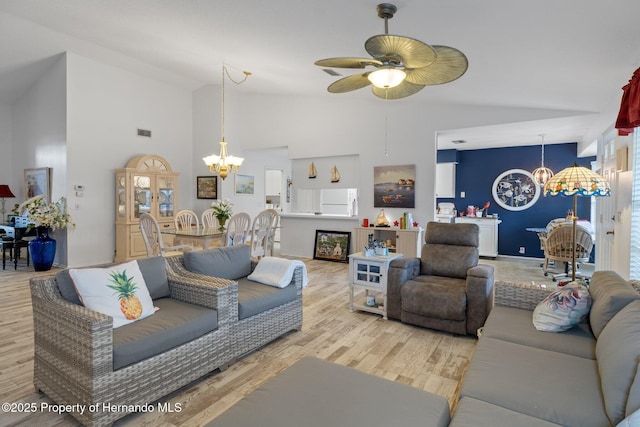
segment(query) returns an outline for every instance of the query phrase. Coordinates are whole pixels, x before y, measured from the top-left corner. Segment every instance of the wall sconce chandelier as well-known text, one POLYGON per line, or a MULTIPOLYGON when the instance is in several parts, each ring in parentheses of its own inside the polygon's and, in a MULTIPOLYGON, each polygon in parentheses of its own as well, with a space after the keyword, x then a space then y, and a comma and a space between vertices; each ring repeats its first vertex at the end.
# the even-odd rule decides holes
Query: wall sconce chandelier
POLYGON ((226 67, 223 64, 222 71, 221 102, 221 130, 220 153, 219 155, 210 155, 203 158, 203 160, 209 169, 211 173, 218 174, 223 180, 227 177, 229 173, 237 173, 244 160, 244 158, 229 155, 227 149, 227 143, 225 140, 225 127, 224 123, 225 113, 225 74, 234 83, 239 85, 245 81, 251 73, 247 71, 243 71, 244 77, 241 81, 236 81, 231 77, 226 67))
POLYGON ((544 134, 541 134, 542 141, 541 158, 541 166, 533 171, 532 174, 536 183, 539 185, 544 187, 547 182, 555 175, 552 170, 544 166, 544 134))

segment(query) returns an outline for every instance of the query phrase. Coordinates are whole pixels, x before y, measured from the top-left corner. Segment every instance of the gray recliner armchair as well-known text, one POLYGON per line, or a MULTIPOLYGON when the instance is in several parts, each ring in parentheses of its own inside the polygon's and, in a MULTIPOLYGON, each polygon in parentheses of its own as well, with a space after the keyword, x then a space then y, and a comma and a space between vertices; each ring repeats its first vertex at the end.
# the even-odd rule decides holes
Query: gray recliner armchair
POLYGON ((478 264, 479 227, 475 224, 458 224, 429 222, 426 229, 425 243, 420 258, 404 258, 392 261, 389 270, 387 296, 387 306, 388 317, 407 323, 457 334, 475 335, 478 329, 482 327, 493 305, 494 293, 494 270, 492 266, 478 264))

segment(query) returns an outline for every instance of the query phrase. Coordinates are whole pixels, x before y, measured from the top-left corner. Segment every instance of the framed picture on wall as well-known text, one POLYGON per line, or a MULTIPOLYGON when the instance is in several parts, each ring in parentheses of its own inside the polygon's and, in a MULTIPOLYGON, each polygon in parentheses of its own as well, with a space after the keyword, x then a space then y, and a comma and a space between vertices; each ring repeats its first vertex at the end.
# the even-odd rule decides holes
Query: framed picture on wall
POLYGON ((218 193, 217 187, 218 187, 217 181, 218 177, 216 176, 197 176, 197 199, 217 199, 218 197, 217 193, 218 193))
POLYGON ((235 194, 245 194, 250 195, 254 194, 254 176, 237 174, 235 176, 235 194))
POLYGON ((398 166, 374 166, 374 207, 380 207, 415 208, 415 165, 402 165, 398 166))
POLYGON ((42 168, 24 169, 24 177, 25 199, 28 199, 39 195, 43 195, 45 200, 49 203, 51 202, 51 179, 52 169, 47 167, 42 168))
POLYGON ((348 262, 348 254, 350 243, 351 232, 320 230, 316 230, 314 249, 314 259, 342 262, 348 262))
POLYGON ((495 180, 492 187, 492 191, 493 197, 497 204, 505 209, 513 211, 519 211, 527 209, 534 205, 540 196, 541 188, 536 184, 533 176, 529 171, 521 169, 510 169, 499 175, 495 180))

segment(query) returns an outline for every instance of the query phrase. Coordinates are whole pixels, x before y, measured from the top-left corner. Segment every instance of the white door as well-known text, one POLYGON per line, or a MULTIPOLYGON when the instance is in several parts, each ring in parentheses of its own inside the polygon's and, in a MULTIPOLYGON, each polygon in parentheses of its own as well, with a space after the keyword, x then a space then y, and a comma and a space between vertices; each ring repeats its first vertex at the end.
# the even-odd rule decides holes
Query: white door
POLYGON ((610 197, 598 197, 596 201, 596 247, 595 270, 614 270, 614 249, 616 198, 616 172, 615 149, 615 138, 605 138, 603 143, 599 147, 599 157, 603 159, 602 167, 598 172, 603 176, 608 179, 612 189, 610 197))

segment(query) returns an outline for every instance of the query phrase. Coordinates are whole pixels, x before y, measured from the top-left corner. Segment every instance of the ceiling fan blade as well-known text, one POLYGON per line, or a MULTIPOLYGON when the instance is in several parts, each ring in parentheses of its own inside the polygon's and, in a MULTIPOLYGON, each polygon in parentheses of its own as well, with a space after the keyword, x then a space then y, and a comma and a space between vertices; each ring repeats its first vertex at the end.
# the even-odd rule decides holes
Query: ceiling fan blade
POLYGON ((381 66, 383 62, 370 58, 340 57, 342 58, 329 58, 317 61, 313 64, 323 67, 336 68, 364 68, 369 65, 374 66, 381 66))
POLYGON ((416 93, 425 87, 422 85, 418 85, 410 83, 405 80, 399 85, 392 88, 379 88, 375 86, 372 87, 373 94, 378 97, 386 100, 403 98, 411 95, 416 93))
POLYGON ((338 80, 333 83, 328 87, 328 91, 332 93, 340 93, 349 92, 355 90, 360 89, 367 86, 371 84, 367 77, 369 73, 362 74, 357 74, 342 78, 338 80))
POLYGON ((457 49, 446 46, 434 46, 438 55, 436 60, 430 66, 414 69, 405 69, 406 74, 406 81, 414 84, 423 85, 435 85, 448 83, 457 79, 465 73, 468 67, 468 61, 465 55, 457 49))
POLYGON ((383 60, 382 58, 399 55, 405 67, 412 68, 419 68, 428 66, 436 60, 436 51, 430 46, 418 40, 408 37, 384 34, 386 35, 377 35, 370 38, 365 42, 365 48, 367 52, 375 58, 383 60))

